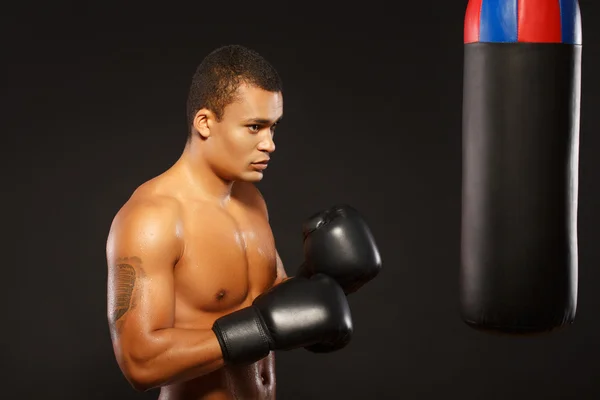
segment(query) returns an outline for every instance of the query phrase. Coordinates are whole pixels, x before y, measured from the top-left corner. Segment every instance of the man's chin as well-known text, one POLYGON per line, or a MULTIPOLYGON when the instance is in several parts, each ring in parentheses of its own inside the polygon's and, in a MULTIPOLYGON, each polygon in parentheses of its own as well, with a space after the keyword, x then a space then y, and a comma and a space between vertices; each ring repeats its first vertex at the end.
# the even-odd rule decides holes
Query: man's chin
POLYGON ((262 172, 256 171, 252 171, 241 175, 238 180, 244 181, 247 182, 258 182, 262 180, 264 175, 262 172))

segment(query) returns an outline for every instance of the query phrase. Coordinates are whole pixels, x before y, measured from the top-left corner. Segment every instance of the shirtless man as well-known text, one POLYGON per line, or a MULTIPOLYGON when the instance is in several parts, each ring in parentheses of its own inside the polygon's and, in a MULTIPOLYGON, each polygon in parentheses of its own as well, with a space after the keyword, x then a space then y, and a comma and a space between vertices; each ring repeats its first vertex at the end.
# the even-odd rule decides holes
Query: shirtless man
POLYGON ((353 327, 346 296, 377 275, 381 265, 379 253, 368 228, 355 210, 346 206, 338 206, 312 216, 304 225, 306 260, 295 277, 287 277, 270 228, 265 201, 254 184, 262 179, 268 160, 275 149, 274 131, 283 114, 281 81, 273 67, 257 53, 240 46, 225 46, 210 53, 199 66, 193 78, 188 101, 189 137, 181 157, 168 170, 140 186, 114 217, 107 241, 108 287, 108 318, 115 356, 124 375, 137 391, 161 387, 159 399, 275 399, 274 351, 301 348, 314 352, 327 352, 342 349, 350 339, 353 327))

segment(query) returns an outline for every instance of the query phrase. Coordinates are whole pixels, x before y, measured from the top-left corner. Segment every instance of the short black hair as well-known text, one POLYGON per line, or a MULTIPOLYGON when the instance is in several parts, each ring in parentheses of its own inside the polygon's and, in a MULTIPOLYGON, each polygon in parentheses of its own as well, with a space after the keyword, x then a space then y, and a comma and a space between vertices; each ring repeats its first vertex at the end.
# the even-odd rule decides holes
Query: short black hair
POLYGON ((255 51, 240 45, 227 45, 214 50, 203 59, 197 68, 193 76, 188 96, 187 104, 188 138, 191 133, 193 120, 198 110, 206 108, 212 111, 218 120, 222 118, 225 106, 235 100, 235 94, 240 84, 244 83, 252 85, 271 92, 283 92, 281 79, 275 68, 263 57, 255 51))

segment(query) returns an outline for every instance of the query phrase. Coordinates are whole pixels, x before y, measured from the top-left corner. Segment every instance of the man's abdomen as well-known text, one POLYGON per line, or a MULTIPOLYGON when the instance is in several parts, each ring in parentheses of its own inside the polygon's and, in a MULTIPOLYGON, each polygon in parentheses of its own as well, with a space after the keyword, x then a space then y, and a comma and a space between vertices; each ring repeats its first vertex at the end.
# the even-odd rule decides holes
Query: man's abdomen
POLYGON ((163 387, 158 400, 268 400, 275 399, 275 382, 273 356, 271 355, 266 358, 249 366, 228 366, 212 373, 180 384, 163 387))

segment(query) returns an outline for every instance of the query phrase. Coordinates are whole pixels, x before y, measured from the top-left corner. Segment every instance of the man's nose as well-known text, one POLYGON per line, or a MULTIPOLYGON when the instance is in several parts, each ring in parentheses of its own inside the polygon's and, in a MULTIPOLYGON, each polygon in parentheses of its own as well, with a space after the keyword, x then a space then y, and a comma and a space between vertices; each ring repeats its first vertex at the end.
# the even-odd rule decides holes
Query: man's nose
POLYGON ((265 151, 271 153, 275 151, 275 144, 272 136, 270 132, 269 131, 263 138, 260 142, 258 148, 261 151, 265 151))

